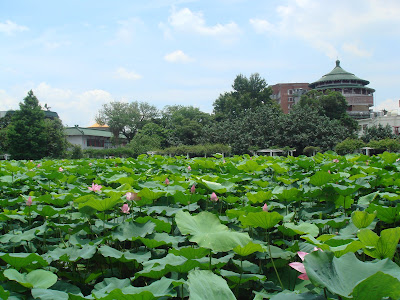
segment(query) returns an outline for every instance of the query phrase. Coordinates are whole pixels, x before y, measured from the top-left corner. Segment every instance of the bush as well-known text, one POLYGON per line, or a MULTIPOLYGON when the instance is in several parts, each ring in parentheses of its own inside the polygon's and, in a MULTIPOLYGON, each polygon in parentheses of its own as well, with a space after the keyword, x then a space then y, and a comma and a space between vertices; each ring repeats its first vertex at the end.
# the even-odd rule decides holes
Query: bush
POLYGON ((202 145, 183 145, 174 147, 170 147, 160 151, 160 154, 175 155, 180 155, 201 156, 210 156, 216 153, 226 153, 224 154, 230 153, 231 149, 230 146, 225 145, 221 144, 206 144, 202 145))
POLYGON ((308 146, 303 149, 303 154, 307 156, 312 156, 316 154, 317 153, 322 151, 320 147, 310 146, 308 146))
POLYGON ((83 158, 83 153, 82 149, 80 145, 76 145, 74 144, 72 145, 72 149, 71 158, 74 159, 78 159, 83 158))
POLYGON ((398 140, 396 139, 383 139, 378 141, 374 140, 370 141, 368 144, 369 147, 374 148, 374 153, 380 153, 386 151, 392 152, 396 152, 400 150, 400 144, 398 140))
POLYGON ((365 146, 365 144, 362 140, 358 139, 353 139, 347 138, 347 139, 341 142, 336 145, 335 150, 339 155, 351 154, 355 152, 361 148, 365 146))

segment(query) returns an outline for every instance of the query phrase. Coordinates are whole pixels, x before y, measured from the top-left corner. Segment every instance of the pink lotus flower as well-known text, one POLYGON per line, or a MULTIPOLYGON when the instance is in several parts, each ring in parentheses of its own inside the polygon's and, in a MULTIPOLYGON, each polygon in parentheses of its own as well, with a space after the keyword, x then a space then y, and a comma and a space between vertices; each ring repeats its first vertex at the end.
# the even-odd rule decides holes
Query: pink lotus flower
POLYGON ((265 212, 268 212, 268 207, 266 203, 265 203, 263 207, 262 206, 262 210, 265 212))
POLYGON ((188 166, 187 169, 189 171, 193 170, 192 169, 191 166, 188 166))
POLYGON ((138 194, 137 193, 127 192, 125 196, 127 197, 125 198, 129 201, 133 201, 131 200, 138 201, 142 199, 138 196, 138 194))
POLYGON ((91 187, 88 187, 88 189, 94 192, 99 191, 101 190, 102 186, 94 183, 93 182, 91 187))
POLYGON ((339 159, 333 159, 334 164, 335 163, 339 163, 339 159))
POLYGON ((92 166, 92 163, 89 163, 89 166, 92 166))
MULTIPOLYGON (((301 273, 303 273, 298 276, 299 279, 304 280, 309 280, 309 278, 307 274, 303 263, 297 262, 292 262, 294 263, 290 263, 289 266, 298 271, 301 273)), ((301 260, 304 261, 304 257, 310 253, 299 251, 297 253, 301 260)), ((319 248, 315 247, 314 248, 313 252, 316 251, 320 250, 323 251, 319 248)))
POLYGON ((41 166, 40 162, 37 166, 37 168, 40 168, 41 166))
POLYGON ((61 172, 63 172, 63 168, 61 167, 59 167, 58 171, 61 172))
POLYGON ((331 174, 331 172, 332 171, 328 170, 328 173, 331 174))
POLYGON ((195 185, 193 184, 190 190, 192 194, 194 194, 196 189, 195 185))
POLYGON ((121 212, 127 214, 128 214, 130 209, 128 205, 129 204, 123 204, 123 206, 121 208, 121 212))
POLYGON ((32 199, 31 195, 30 197, 29 195, 27 202, 26 200, 26 205, 29 206, 31 206, 33 202, 32 199))
POLYGON ((210 200, 216 202, 218 201, 218 198, 216 194, 214 193, 216 192, 213 192, 210 197, 210 200))
POLYGON ((168 185, 170 184, 170 182, 168 178, 165 179, 165 184, 168 185))

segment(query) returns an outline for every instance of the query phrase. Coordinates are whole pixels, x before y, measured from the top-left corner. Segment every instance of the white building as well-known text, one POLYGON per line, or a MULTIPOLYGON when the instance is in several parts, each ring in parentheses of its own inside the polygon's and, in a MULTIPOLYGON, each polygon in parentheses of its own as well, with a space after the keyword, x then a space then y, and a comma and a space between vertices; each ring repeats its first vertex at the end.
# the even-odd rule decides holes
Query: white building
POLYGON ((367 119, 361 119, 357 120, 359 127, 359 132, 358 130, 359 137, 363 135, 366 128, 373 126, 378 126, 380 123, 383 127, 387 125, 391 126, 395 135, 399 135, 400 131, 400 116, 397 111, 393 111, 391 112, 387 112, 385 115, 384 112, 371 113, 371 117, 367 119))

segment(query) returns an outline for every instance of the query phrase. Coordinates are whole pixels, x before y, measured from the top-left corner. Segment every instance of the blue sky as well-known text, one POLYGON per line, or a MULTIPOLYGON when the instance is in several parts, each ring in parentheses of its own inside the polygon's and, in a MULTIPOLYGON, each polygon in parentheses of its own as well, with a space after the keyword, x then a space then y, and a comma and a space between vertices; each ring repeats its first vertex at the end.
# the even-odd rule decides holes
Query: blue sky
POLYGON ((375 109, 397 110, 400 97, 398 86, 400 82, 400 0, 354 0, 198 0, 160 0, 132 1, 78 0, 61 1, 1 0, 0 8, 0 110, 16 109, 31 88, 42 105, 46 103, 59 114, 64 124, 85 126, 92 125, 96 114, 103 104, 113 101, 146 101, 160 109, 167 105, 192 105, 206 112, 212 112, 212 105, 221 93, 229 91, 237 74, 248 76, 257 72, 270 85, 287 82, 314 82, 334 68, 336 58, 340 59, 343 68, 359 77, 370 81, 369 87, 376 89, 375 98, 375 109))

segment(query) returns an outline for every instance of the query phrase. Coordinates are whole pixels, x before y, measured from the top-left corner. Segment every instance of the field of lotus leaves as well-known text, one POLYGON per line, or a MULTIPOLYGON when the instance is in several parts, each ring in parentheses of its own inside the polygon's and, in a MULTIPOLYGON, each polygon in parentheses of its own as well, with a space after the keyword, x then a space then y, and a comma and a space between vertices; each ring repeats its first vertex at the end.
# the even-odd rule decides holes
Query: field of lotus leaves
POLYGON ((372 157, 361 155, 339 156, 333 153, 318 154, 313 157, 253 157, 247 156, 199 158, 147 156, 136 158, 22 161, 0 161, 0 229, 0 299, 173 299, 269 299, 273 300, 322 299, 357 299, 361 300, 400 299, 400 174, 399 154, 385 153, 372 157))

